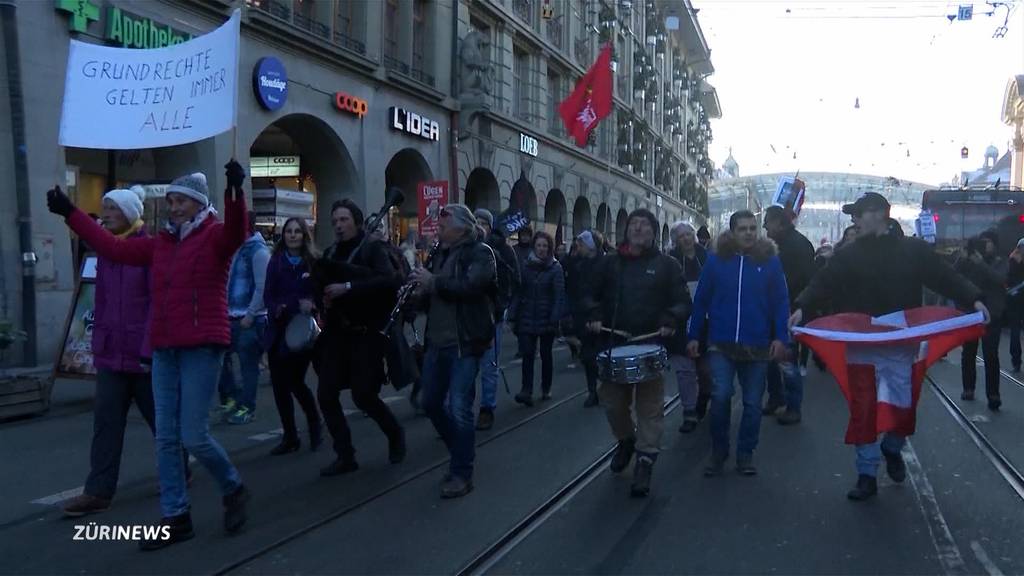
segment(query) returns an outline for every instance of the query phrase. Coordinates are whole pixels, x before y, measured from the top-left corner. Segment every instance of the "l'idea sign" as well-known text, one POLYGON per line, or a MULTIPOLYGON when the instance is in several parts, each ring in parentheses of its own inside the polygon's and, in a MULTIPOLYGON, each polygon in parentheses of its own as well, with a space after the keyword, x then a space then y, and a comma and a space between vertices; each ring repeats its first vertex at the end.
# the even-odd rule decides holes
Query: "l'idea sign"
POLYGON ((395 130, 409 133, 431 141, 439 141, 439 136, 440 128, 438 123, 416 113, 397 107, 391 107, 389 110, 390 124, 391 128, 395 130))

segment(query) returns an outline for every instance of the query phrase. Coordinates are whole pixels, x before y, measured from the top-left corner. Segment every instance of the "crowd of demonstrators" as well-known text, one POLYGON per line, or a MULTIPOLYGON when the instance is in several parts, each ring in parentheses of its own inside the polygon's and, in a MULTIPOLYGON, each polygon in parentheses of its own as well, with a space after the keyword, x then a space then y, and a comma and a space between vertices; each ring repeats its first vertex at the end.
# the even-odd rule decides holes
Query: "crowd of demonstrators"
POLYGON ((535 359, 539 352, 541 360, 541 400, 550 399, 553 380, 553 344, 558 332, 560 322, 566 311, 564 282, 565 276, 561 265, 553 254, 554 240, 545 232, 537 232, 533 237, 532 250, 521 270, 521 282, 508 311, 513 333, 517 336, 522 363, 522 383, 520 391, 515 397, 515 401, 526 406, 533 406, 533 380, 535 359))
POLYGON ((376 422, 388 440, 389 461, 400 463, 406 455, 405 432, 386 403, 379 397, 385 376, 384 363, 387 342, 381 332, 394 305, 401 278, 382 242, 366 238, 363 212, 349 198, 334 202, 331 212, 332 223, 337 240, 314 265, 312 277, 322 302, 324 329, 317 341, 318 400, 328 430, 332 436, 336 460, 321 470, 322 476, 334 476, 359 469, 351 434, 340 400, 341 391, 349 388, 354 404, 376 422))
POLYGON ((281 455, 296 451, 301 447, 294 414, 293 395, 305 414, 311 450, 315 451, 322 442, 321 418, 314 395, 305 382, 306 375, 313 358, 312 348, 290 349, 285 336, 288 325, 300 315, 311 319, 317 309, 310 274, 318 257, 318 253, 305 220, 293 217, 286 220, 267 268, 263 298, 269 317, 265 341, 275 404, 281 421, 283 433, 281 442, 271 450, 271 455, 281 455))
POLYGON ((494 314, 495 318, 494 340, 484 354, 480 366, 481 393, 479 414, 477 419, 476 430, 490 430, 494 423, 494 415, 497 405, 497 391, 500 366, 500 354, 504 322, 506 312, 519 292, 520 280, 520 268, 516 254, 500 230, 494 228, 494 216, 490 211, 480 208, 473 213, 481 230, 483 240, 494 253, 496 269, 497 291, 494 314))
MULTIPOLYGON (((706 355, 707 333, 706 328, 701 336, 701 354, 694 358, 685 352, 686 336, 683 330, 675 337, 683 341, 669 358, 676 375, 680 400, 683 410, 683 421, 679 429, 680 433, 689 433, 696 429, 699 420, 704 417, 710 397, 712 385, 706 355)), ((678 222, 673 225, 671 232, 673 248, 669 254, 681 264, 683 281, 687 283, 688 291, 691 295, 695 294, 697 285, 704 267, 708 259, 708 251, 697 241, 695 229, 689 223, 678 222)))
MULTIPOLYGON (((955 271, 925 242, 892 234, 889 219, 890 204, 882 195, 868 192, 851 205, 844 206, 844 211, 854 217, 858 228, 858 239, 837 251, 828 266, 814 276, 809 286, 797 298, 789 324, 793 326, 802 322, 805 310, 821 309, 829 303, 836 312, 858 312, 875 317, 920 306, 922 302, 922 289, 926 287, 966 307, 972 307, 989 317, 988 308, 981 302, 982 292, 955 271)), ((857 484, 846 494, 850 500, 863 501, 877 494, 877 470, 883 457, 886 461, 887 475, 897 483, 906 479, 906 468, 901 452, 906 437, 887 432, 881 442, 856 445, 857 484)), ((906 358, 907 368, 914 358, 906 358)))
POLYGON ((450 204, 441 211, 438 230, 439 250, 430 266, 414 270, 412 276, 426 309, 426 350, 421 380, 423 407, 451 454, 449 468, 441 487, 441 497, 446 498, 462 497, 472 491, 475 454, 475 424, 473 416, 476 378, 485 353, 492 346, 496 317, 493 303, 497 284, 494 251, 478 239, 474 214, 463 204, 450 204))
POLYGON ((533 249, 533 230, 530 226, 525 226, 517 231, 517 241, 513 248, 516 255, 517 263, 520 270, 525 266, 528 258, 533 249))
MULTIPOLYGON (((604 257, 594 276, 584 307, 588 320, 588 328, 596 334, 607 334, 603 341, 610 346, 624 343, 620 333, 627 333, 634 337, 657 334, 652 340, 665 345, 685 323, 689 313, 690 297, 678 262, 658 250, 656 240, 659 225, 655 216, 647 209, 636 209, 626 219, 626 237, 615 252, 604 257)), ((613 472, 620 473, 628 466, 635 452, 637 456, 630 495, 644 497, 649 493, 653 466, 660 451, 664 417, 664 379, 660 372, 645 381, 630 385, 602 380, 598 392, 613 434, 618 442, 610 467, 613 472)))
POLYGON ((182 446, 210 471, 223 495, 225 531, 235 533, 246 523, 246 503, 250 497, 240 475, 222 447, 210 435, 208 425, 209 406, 219 379, 225 348, 231 344, 227 292, 228 273, 232 257, 245 240, 248 215, 242 188, 244 173, 240 165, 233 160, 226 165, 225 221, 217 221, 217 212, 210 203, 206 177, 199 172, 174 179, 165 192, 170 219, 165 229, 155 237, 141 235, 119 236, 101 228, 56 187, 48 193, 49 210, 65 218, 69 226, 103 258, 117 264, 150 269, 150 321, 147 333, 152 350, 152 384, 160 490, 161 526, 168 526, 170 538, 141 541, 140 545, 145 551, 160 548, 193 537, 185 464, 182 457, 182 446))
POLYGON ((599 403, 597 391, 598 376, 597 357, 599 342, 599 337, 586 329, 586 313, 584 308, 585 296, 594 281, 594 275, 604 253, 604 237, 597 231, 584 230, 574 240, 573 249, 564 265, 566 276, 565 282, 567 303, 571 321, 572 334, 579 342, 580 346, 577 356, 584 369, 588 394, 583 407, 596 407, 599 403))
POLYGON ((758 224, 755 215, 748 211, 738 211, 730 216, 729 231, 720 235, 715 253, 709 256, 696 291, 688 335, 688 352, 692 357, 700 354, 700 340, 705 322, 708 326, 708 358, 713 380, 710 414, 711 420, 712 452, 705 470, 707 476, 721 475, 729 455, 731 401, 734 391, 734 380, 738 380, 742 393, 743 412, 737 439, 736 468, 740 474, 749 476, 758 473, 752 458, 758 443, 767 368, 771 360, 784 360, 789 336, 786 323, 789 312, 789 296, 784 275, 774 243, 758 236, 758 224))
POLYGON ((264 350, 263 342, 267 325, 267 310, 264 304, 264 291, 267 266, 270 259, 270 251, 262 235, 255 230, 254 221, 248 220, 248 237, 233 257, 229 272, 228 289, 228 310, 231 326, 231 343, 224 360, 219 386, 221 401, 222 418, 232 424, 248 424, 254 417, 260 366, 264 350), (236 381, 232 357, 237 355, 241 380, 241 385, 236 381))
POLYGON ((1021 339, 1021 330, 1024 325, 1024 238, 1021 238, 1007 259, 1006 283, 1007 289, 1007 299, 1004 317, 1009 329, 1011 364, 1014 372, 1020 372, 1022 362, 1021 339))
MULTIPOLYGON (((814 248, 810 241, 796 229, 789 215, 781 206, 770 206, 765 210, 763 219, 768 238, 773 240, 776 244, 791 303, 809 283, 815 272, 814 263, 814 248)), ((763 410, 763 415, 772 415, 780 408, 785 407, 784 412, 777 417, 780 425, 791 425, 800 423, 803 393, 803 374, 799 368, 800 352, 799 347, 795 341, 789 344, 784 360, 774 361, 767 366, 767 386, 768 398, 763 410)))
MULTIPOLYGON (((968 240, 954 264, 954 269, 981 290, 984 301, 989 311, 991 319, 980 342, 983 354, 986 395, 989 409, 996 412, 1001 407, 999 346, 1003 325, 1002 321, 1006 307, 1006 264, 998 255, 998 235, 989 232, 968 240)), ((980 341, 975 340, 963 344, 961 366, 963 391, 961 397, 965 401, 974 401, 977 376, 977 355, 980 341)))

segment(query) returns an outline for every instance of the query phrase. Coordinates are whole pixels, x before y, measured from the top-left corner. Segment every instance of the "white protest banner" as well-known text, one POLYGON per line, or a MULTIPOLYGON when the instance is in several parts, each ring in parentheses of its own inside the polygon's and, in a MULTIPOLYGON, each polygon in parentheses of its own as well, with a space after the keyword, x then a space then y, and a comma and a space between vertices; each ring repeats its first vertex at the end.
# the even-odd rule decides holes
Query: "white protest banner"
POLYGON ((186 42, 164 48, 148 49, 115 48, 71 40, 69 52, 59 142, 63 146, 104 149, 140 149, 170 146, 194 142, 231 130, 236 123, 239 34, 240 13, 236 9, 230 20, 216 30, 186 42))

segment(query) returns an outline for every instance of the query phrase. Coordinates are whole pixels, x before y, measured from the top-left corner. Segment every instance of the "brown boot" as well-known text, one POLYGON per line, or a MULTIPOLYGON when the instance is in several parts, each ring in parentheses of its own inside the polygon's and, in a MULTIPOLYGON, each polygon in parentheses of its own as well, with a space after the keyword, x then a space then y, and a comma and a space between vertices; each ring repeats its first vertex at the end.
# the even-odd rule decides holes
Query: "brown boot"
POLYGON ((65 501, 63 508, 64 515, 68 517, 78 517, 101 512, 108 510, 111 504, 111 500, 98 497, 84 493, 80 495, 65 501))

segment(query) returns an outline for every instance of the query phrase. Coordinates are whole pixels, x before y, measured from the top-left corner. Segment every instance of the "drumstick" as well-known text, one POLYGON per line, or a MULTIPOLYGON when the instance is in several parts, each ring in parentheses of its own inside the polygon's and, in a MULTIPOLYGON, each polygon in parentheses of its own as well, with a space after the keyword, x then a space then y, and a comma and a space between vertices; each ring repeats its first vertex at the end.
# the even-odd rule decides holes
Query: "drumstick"
POLYGON ((620 330, 603 327, 599 330, 606 332, 609 332, 626 338, 630 338, 631 334, 627 332, 620 330))
POLYGON ((634 337, 629 340, 629 342, 633 342, 637 341, 644 340, 655 337, 660 335, 660 330, 655 332, 654 332, 634 337))

